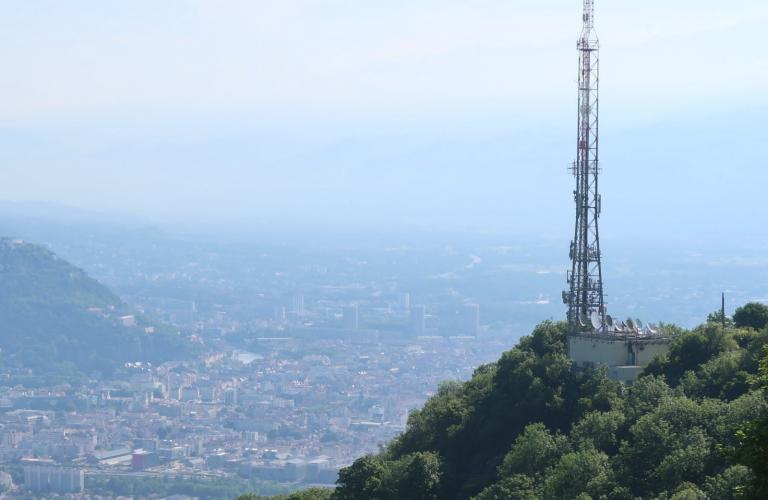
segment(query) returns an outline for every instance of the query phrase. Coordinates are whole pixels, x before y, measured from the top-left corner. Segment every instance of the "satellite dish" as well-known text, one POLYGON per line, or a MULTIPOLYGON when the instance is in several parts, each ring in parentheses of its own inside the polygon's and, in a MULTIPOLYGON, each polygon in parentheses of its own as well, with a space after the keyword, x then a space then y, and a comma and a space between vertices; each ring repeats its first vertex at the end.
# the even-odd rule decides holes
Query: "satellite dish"
POLYGON ((587 319, 586 312, 581 312, 579 315, 579 321, 582 327, 586 327, 587 325, 587 319))
POLYGON ((643 335, 645 334, 645 330, 643 322, 638 318, 637 317, 634 321, 638 332, 638 334, 643 335))
POLYGON ((658 328, 655 324, 651 323, 650 323, 647 325, 649 333, 652 335, 654 335, 658 333, 658 328))
POLYGON ((614 329, 614 321, 611 315, 606 315, 606 326, 609 331, 613 331, 614 329))
POLYGON ((630 318, 629 317, 626 321, 626 326, 628 330, 633 332, 636 331, 636 327, 632 319, 630 318))
POLYGON ((615 323, 615 330, 618 332, 623 332, 625 327, 624 323, 620 320, 615 323))
POLYGON ((601 331, 603 326, 602 323, 599 312, 597 311, 592 311, 590 317, 591 322, 593 327, 596 331, 601 331))

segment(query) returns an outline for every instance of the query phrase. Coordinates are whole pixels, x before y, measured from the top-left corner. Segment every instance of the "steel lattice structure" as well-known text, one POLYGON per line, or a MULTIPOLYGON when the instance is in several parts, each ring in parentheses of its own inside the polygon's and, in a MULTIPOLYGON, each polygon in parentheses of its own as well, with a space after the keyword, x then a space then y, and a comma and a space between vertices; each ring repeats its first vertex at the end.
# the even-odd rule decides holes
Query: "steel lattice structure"
POLYGON ((601 210, 601 199, 598 189, 599 161, 599 42, 594 25, 594 0, 584 0, 583 29, 577 45, 580 57, 579 66, 578 130, 577 157, 572 169, 576 182, 574 197, 576 207, 576 219, 574 237, 570 246, 571 271, 568 275, 569 290, 563 293, 564 300, 568 307, 568 320, 573 330, 582 332, 595 330, 591 320, 596 312, 600 324, 604 324, 605 315, 598 222, 601 210))

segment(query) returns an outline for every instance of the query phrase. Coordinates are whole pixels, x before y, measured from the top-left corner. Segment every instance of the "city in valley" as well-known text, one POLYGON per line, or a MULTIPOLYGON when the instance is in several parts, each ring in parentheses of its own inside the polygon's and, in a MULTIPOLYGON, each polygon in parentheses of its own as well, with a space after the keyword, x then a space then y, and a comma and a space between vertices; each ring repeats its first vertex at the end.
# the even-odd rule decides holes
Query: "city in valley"
MULTIPOLYGON (((129 301, 130 314, 111 305, 81 304, 86 319, 105 321, 127 336, 137 329, 147 339, 158 334, 145 318, 152 318, 179 338, 190 353, 183 359, 154 363, 131 360, 107 372, 97 369, 69 377, 65 366, 53 375, 48 366, 10 364, 0 374, 0 457, 19 482, 31 491, 60 493, 129 491, 130 483, 155 478, 169 482, 232 483, 244 491, 280 492, 304 484, 334 484, 339 470, 361 455, 375 452, 404 429, 410 411, 417 409, 446 382, 468 379, 479 365, 493 360, 510 345, 513 327, 502 314, 506 300, 534 314, 549 303, 531 290, 515 292, 528 297, 471 297, 472 279, 484 272, 481 257, 445 248, 440 258, 425 262, 429 249, 315 251, 293 256, 291 248, 269 248, 253 245, 216 250, 217 243, 207 243, 190 255, 187 245, 126 231, 122 244, 108 247, 99 236, 99 229, 86 224, 81 230, 94 233, 86 245, 77 237, 66 237, 49 244, 116 289, 129 301), (148 243, 158 251, 149 254, 132 250, 148 243), (483 319, 480 299, 492 309, 483 319)), ((22 240, 4 240, 1 245, 6 262, 16 253, 26 252, 42 266, 61 257, 22 240)), ((499 266, 509 258, 505 249, 494 249, 499 266)))
MULTIPOLYGON (((81 491, 89 479, 133 475, 224 477, 235 475, 271 482, 333 484, 339 468, 362 454, 373 452, 403 430, 409 411, 419 407, 442 381, 467 378, 480 363, 491 360, 502 347, 499 342, 479 342, 474 338, 455 338, 403 336, 389 339, 379 332, 341 328, 322 339, 292 335, 289 330, 275 330, 275 337, 254 339, 248 352, 227 346, 225 332, 236 335, 226 320, 212 319, 205 330, 205 340, 221 347, 195 361, 151 366, 139 363, 127 366, 119 380, 89 380, 81 385, 55 383, 38 387, 4 386, 1 393, 3 439, 0 451, 5 462, 20 461, 25 471, 25 484, 43 467, 66 465, 52 473, 77 476, 62 481, 58 493, 81 491)), ((297 323, 311 316, 296 316, 297 323)))
MULTIPOLYGON (((0 456, 17 482, 60 492, 120 492, 135 480, 227 482, 245 491, 279 492, 307 484, 334 484, 338 470, 364 454, 375 452, 403 430, 410 411, 417 409, 445 382, 467 380, 478 366, 495 360, 542 318, 557 317, 560 305, 549 300, 561 284, 565 269, 558 267, 559 247, 542 245, 534 256, 522 247, 490 241, 484 244, 421 240, 411 246, 329 248, 322 245, 299 251, 290 246, 234 242, 223 247, 217 239, 187 240, 126 228, 117 242, 102 235, 100 226, 82 222, 78 232, 89 237, 58 235, 48 245, 118 292, 129 303, 131 314, 83 303, 85 316, 114 322, 118 332, 140 327, 151 337, 153 328, 136 324, 149 316, 174 332, 191 349, 187 358, 157 363, 128 361, 110 371, 96 370, 75 376, 47 375, 48 367, 31 365, 20 371, 14 365, 0 373, 1 428, 0 456)), ((685 324, 686 295, 715 295, 693 274, 688 281, 678 280, 679 298, 659 280, 660 294, 653 302, 667 301, 667 316, 685 324)), ((737 264, 729 269, 739 286, 733 293, 750 294, 752 267, 737 264)), ((34 237, 49 226, 43 222, 14 229, 34 237)), ((639 275, 660 272, 658 260, 637 267, 639 275)), ((629 275, 623 287, 644 286, 643 280, 629 275)), ((36 248, 23 241, 6 242, 5 248, 36 248)), ((710 304, 704 303, 691 316, 704 314, 710 304)))
POLYGON ((768 487, 768 236, 765 230, 765 125, 768 66, 765 53, 766 0, 650 2, 571 1, 412 2, 145 0, 4 2, 0 24, 0 445, 0 498, 229 500, 767 499, 768 487))

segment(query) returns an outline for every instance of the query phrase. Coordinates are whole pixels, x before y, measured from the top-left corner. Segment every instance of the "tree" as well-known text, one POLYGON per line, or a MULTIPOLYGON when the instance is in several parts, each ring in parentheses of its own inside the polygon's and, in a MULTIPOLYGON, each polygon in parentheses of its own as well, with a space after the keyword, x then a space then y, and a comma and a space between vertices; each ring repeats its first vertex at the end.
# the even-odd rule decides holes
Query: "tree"
POLYGON ((333 490, 326 488, 310 488, 305 490, 294 493, 285 497, 285 500, 329 500, 332 498, 333 490))
POLYGON ((592 497, 598 497, 611 491, 614 486, 608 456, 603 453, 593 449, 588 449, 564 455, 547 477, 544 486, 544 498, 569 500, 579 497, 583 492, 592 497))
POLYGON ((712 441, 701 428, 695 427, 682 435, 675 436, 675 446, 662 459, 654 471, 653 476, 659 484, 672 488, 685 481, 690 481, 698 485, 704 480, 704 475, 712 450, 712 441))
POLYGON ((374 500, 375 499, 384 499, 384 489, 383 489, 387 468, 381 459, 368 455, 357 460, 349 467, 340 470, 337 482, 338 487, 335 492, 333 498, 337 500, 355 500, 363 498, 374 500))
POLYGON ((463 392, 466 386, 454 381, 441 383, 438 389, 437 394, 428 400, 422 409, 416 410, 409 415, 407 431, 397 438, 390 446, 390 451, 395 455, 404 455, 421 450, 441 451, 449 439, 449 429, 461 423, 466 416, 468 409, 463 392))
POLYGON ((742 440, 742 446, 739 452, 739 460, 750 467, 754 475, 749 491, 750 497, 755 499, 768 498, 768 460, 765 459, 768 457, 768 416, 763 416, 746 427, 739 435, 742 440))
POLYGON ((623 426, 625 419, 623 412, 617 411, 611 412, 591 412, 587 414, 578 422, 573 427, 570 434, 571 442, 576 449, 594 448, 607 453, 615 453, 618 445, 618 436, 619 429, 623 426))
POLYGON ((499 482, 492 485, 483 490, 480 494, 471 500, 537 500, 541 498, 541 494, 534 479, 526 475, 518 474, 503 479, 499 482))
POLYGON ((266 497, 258 495, 254 493, 250 493, 242 495, 236 497, 235 500, 330 500, 333 494, 333 490, 326 488, 308 488, 308 489, 295 492, 291 494, 266 497))
POLYGON ((676 385, 687 371, 694 371, 702 364, 722 352, 738 349, 738 344, 730 332, 713 323, 707 323, 691 331, 680 334, 674 337, 671 343, 668 355, 664 357, 658 357, 646 368, 645 373, 653 375, 664 375, 669 383, 676 385))
POLYGON ((625 407, 625 414, 628 420, 633 421, 637 420, 641 416, 650 412, 658 406, 661 402, 674 396, 674 392, 662 376, 643 376, 631 388, 626 396, 625 407))
POLYGON ((704 490, 709 498, 721 500, 735 500, 738 498, 743 498, 743 491, 752 479, 752 472, 748 467, 741 465, 736 465, 730 467, 716 476, 710 477, 705 481, 704 490))
MULTIPOLYGON (((671 500, 708 500, 708 496, 695 485, 690 483, 684 483, 676 490, 674 494, 668 497, 671 500)), ((659 498, 664 498, 667 496, 663 495, 659 498)))
MULTIPOLYGON (((765 459, 768 455, 768 411, 763 411, 763 414, 738 433, 741 444, 737 457, 741 463, 750 467, 754 475, 748 493, 751 498, 768 498, 768 460, 765 459)), ((758 382, 764 391, 768 391, 768 345, 765 349, 765 356, 761 362, 758 382)))
POLYGON ((708 397, 729 400, 735 399, 749 390, 749 373, 744 370, 745 361, 747 353, 743 350, 731 351, 721 353, 700 366, 696 372, 691 371, 686 372, 681 380, 681 384, 686 394, 693 397, 708 397))
POLYGON ((509 452, 508 452, 499 468, 500 475, 505 478, 518 474, 523 474, 533 477, 542 474, 557 463, 561 456, 568 451, 567 438, 559 434, 552 434, 541 422, 527 426, 522 433, 518 436, 509 452))
POLYGON ((403 463, 404 467, 395 466, 394 470, 398 472, 391 480, 397 485, 392 489, 398 491, 397 498, 404 500, 437 500, 441 474, 440 469, 441 465, 440 456, 432 452, 419 452, 405 457, 399 461, 403 463))
POLYGON ((725 316, 725 321, 723 321, 723 313, 721 309, 719 309, 707 315, 707 323, 715 323, 719 325, 724 325, 728 328, 733 326, 733 321, 731 317, 725 316))
POLYGON ((706 474, 710 474, 723 465, 713 447, 715 429, 720 417, 726 415, 729 408, 725 403, 714 400, 694 401, 684 397, 674 397, 661 400, 656 408, 642 416, 630 427, 628 438, 622 442, 616 461, 623 483, 631 487, 635 493, 644 497, 672 489, 682 481, 700 482, 706 474))
POLYGON ((441 476, 441 461, 439 455, 433 452, 417 452, 389 462, 375 456, 367 456, 357 460, 351 466, 341 470, 337 482, 338 487, 331 497, 335 500, 355 500, 364 498, 374 500, 437 500, 441 476))
POLYGON ((763 329, 768 323, 768 306, 764 305, 764 304, 752 302, 736 309, 733 318, 734 322, 737 327, 749 327, 758 330, 763 329))

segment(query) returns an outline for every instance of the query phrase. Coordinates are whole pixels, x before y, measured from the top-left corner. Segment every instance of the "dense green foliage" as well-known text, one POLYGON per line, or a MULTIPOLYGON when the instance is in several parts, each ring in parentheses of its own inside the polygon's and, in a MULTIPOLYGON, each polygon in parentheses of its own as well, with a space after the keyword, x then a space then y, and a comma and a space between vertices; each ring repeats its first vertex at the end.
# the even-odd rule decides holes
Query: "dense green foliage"
MULTIPOLYGON (((751 492, 755 498, 768 498, 768 413, 763 413, 759 418, 752 422, 740 432, 741 446, 737 452, 739 460, 750 467, 755 475, 751 485, 751 492)), ((756 381, 759 387, 764 391, 768 391, 768 347, 765 347, 766 355, 761 362, 759 376, 756 381)))
MULTIPOLYGON (((407 430, 378 455, 365 456, 341 472, 333 499, 576 499, 690 499, 768 498, 768 401, 756 377, 768 338, 768 328, 732 327, 710 322, 691 331, 669 327, 674 337, 668 355, 657 358, 635 384, 629 387, 607 379, 605 371, 574 372, 565 350, 565 324, 546 322, 495 363, 480 367, 469 382, 443 384, 436 395, 410 416, 407 430)), ((768 385, 768 361, 763 361, 762 384, 768 385)))
POLYGON ((175 332, 137 316, 135 326, 122 326, 119 317, 134 314, 122 301, 105 287, 86 275, 83 271, 60 259, 43 247, 0 239, 0 339, 3 364, 23 368, 31 368, 37 373, 43 372, 74 375, 78 370, 108 372, 128 361, 156 361, 185 353, 186 345, 175 332), (147 334, 145 328, 154 327, 154 333, 147 334))
MULTIPOLYGON (((246 491, 257 491, 263 495, 270 495, 285 491, 286 487, 275 484, 244 480, 236 477, 202 478, 163 476, 148 476, 140 477, 130 476, 93 474, 86 476, 86 490, 93 495, 102 495, 106 498, 122 497, 141 498, 157 498, 175 495, 186 495, 196 498, 216 499, 229 500, 246 491)), ((305 500, 313 500, 312 496, 305 500)), ((255 496, 253 498, 267 498, 255 496)))
POLYGON ((749 303, 735 310, 733 318, 735 325, 741 327, 748 327, 759 330, 768 325, 768 306, 760 303, 749 303))
POLYGON ((236 500, 299 500, 329 500, 332 498, 333 490, 326 488, 311 488, 290 494, 273 497, 264 497, 252 493, 238 496, 236 500))

